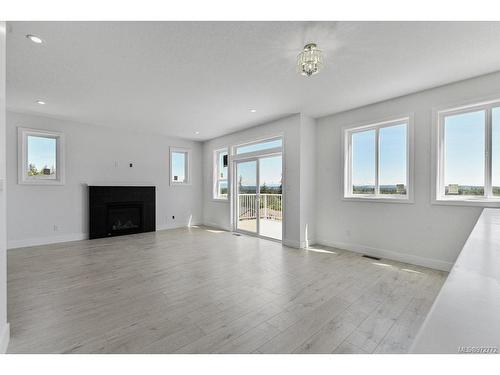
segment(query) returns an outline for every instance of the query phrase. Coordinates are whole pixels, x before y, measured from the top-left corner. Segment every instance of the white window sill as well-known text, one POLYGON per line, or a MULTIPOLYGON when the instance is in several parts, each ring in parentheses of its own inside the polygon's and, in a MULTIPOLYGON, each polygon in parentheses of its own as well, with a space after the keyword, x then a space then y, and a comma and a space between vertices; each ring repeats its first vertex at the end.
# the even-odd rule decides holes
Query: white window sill
POLYGON ((32 179, 34 180, 24 180, 18 181, 18 184, 23 185, 46 185, 44 186, 50 185, 48 186, 55 185, 64 185, 64 182, 60 180, 56 180, 42 179, 38 180, 32 179))
POLYGON ((193 184, 189 183, 178 183, 172 182, 171 181, 170 186, 190 186, 193 184))
POLYGON ((359 195, 361 196, 344 196, 343 199, 345 201, 369 202, 380 203, 393 203, 408 204, 412 204, 415 202, 407 197, 402 198, 402 197, 379 196, 372 196, 364 195, 366 196, 359 195))
POLYGON ((441 205, 445 205, 466 206, 487 207, 496 208, 500 207, 500 198, 473 198, 469 197, 459 198, 453 197, 455 198, 442 198, 433 200, 432 204, 441 205))

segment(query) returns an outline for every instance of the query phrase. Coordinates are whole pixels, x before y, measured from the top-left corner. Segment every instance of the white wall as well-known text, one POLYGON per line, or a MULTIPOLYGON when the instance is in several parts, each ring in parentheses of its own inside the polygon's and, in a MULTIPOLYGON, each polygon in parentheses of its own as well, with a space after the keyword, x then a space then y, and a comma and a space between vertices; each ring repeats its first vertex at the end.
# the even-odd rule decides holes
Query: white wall
POLYGON ((500 73, 495 73, 395 99, 323 118, 317 120, 317 166, 316 195, 318 199, 316 203, 317 217, 316 239, 319 243, 372 254, 437 268, 448 269, 459 253, 481 212, 481 207, 448 206, 431 204, 431 145, 432 109, 488 99, 500 98, 500 73), (343 173, 341 149, 342 134, 341 128, 345 126, 379 120, 410 113, 414 113, 415 139, 415 204, 356 202, 342 200, 343 193, 340 178, 343 173))
POLYGON ((315 242, 316 227, 315 210, 316 198, 315 193, 316 185, 316 121, 312 118, 301 114, 300 145, 300 191, 301 233, 301 242, 307 247, 315 242))
POLYGON ((6 351, 9 339, 9 326, 7 323, 7 303, 6 276, 7 272, 6 263, 6 190, 5 186, 6 168, 6 152, 5 148, 6 144, 5 133, 6 133, 5 118, 5 104, 6 94, 5 90, 6 80, 6 63, 5 59, 6 53, 6 24, 2 21, 0 24, 0 354, 6 351))
POLYGON ((314 218, 310 216, 304 218, 305 212, 301 212, 301 188, 305 191, 314 184, 314 179, 309 180, 309 184, 301 181, 301 164, 307 165, 311 163, 311 157, 301 157, 301 147, 310 146, 310 140, 314 138, 314 120, 303 116, 299 113, 288 117, 205 142, 203 148, 204 178, 203 190, 204 206, 204 224, 231 230, 231 206, 230 202, 213 201, 212 197, 213 191, 213 151, 224 147, 228 147, 258 139, 262 139, 280 135, 284 135, 284 153, 283 153, 285 168, 283 172, 285 182, 284 191, 284 203, 285 223, 283 235, 283 242, 289 246, 300 247, 305 246, 305 226, 308 222, 314 234, 314 218), (303 134, 306 141, 300 141, 303 134))
POLYGON ((202 209, 201 186, 202 182, 201 159, 202 143, 160 136, 147 135, 104 127, 75 123, 47 117, 20 114, 8 111, 7 116, 7 176, 9 195, 8 206, 8 248, 86 238, 88 231, 87 184, 112 183, 157 185, 157 201, 156 210, 157 230, 187 225, 190 217, 192 224, 200 223, 202 219, 202 209), (23 127, 61 131, 65 134, 66 182, 64 186, 51 186, 21 185, 17 184, 17 130, 18 126, 23 127), (192 185, 188 186, 169 186, 169 150, 170 146, 191 148, 192 185), (133 168, 129 168, 129 163, 133 163, 133 168), (119 167, 114 167, 117 160, 119 167))
POLYGON ((285 179, 284 203, 288 219, 286 219, 283 236, 284 240, 298 245, 300 241, 300 223, 299 219, 300 208, 298 204, 300 195, 299 154, 291 151, 299 144, 300 120, 300 115, 297 114, 269 123, 224 136, 205 142, 203 148, 203 192, 204 204, 203 211, 205 224, 231 230, 231 207, 230 202, 213 201, 213 151, 225 147, 229 147, 257 139, 261 139, 280 135, 284 135, 284 152, 285 168, 283 172, 285 179))

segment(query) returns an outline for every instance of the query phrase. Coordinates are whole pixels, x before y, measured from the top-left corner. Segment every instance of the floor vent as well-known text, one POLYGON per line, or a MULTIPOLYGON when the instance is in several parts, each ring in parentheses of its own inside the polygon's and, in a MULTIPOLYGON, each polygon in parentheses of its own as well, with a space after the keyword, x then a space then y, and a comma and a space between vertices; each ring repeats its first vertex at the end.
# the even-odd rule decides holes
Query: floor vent
POLYGON ((374 260, 380 261, 382 259, 380 258, 368 255, 362 255, 362 257, 368 258, 374 260))

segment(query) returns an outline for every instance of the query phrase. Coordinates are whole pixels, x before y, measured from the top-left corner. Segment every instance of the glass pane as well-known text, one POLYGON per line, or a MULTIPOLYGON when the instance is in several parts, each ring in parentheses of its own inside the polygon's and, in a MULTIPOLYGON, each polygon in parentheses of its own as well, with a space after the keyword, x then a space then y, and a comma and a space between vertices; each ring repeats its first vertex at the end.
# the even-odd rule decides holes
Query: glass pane
POLYGON ((219 181, 218 186, 218 197, 221 198, 227 198, 228 189, 227 186, 227 181, 219 181))
POLYGON ((258 151, 274 148, 278 147, 282 147, 282 140, 281 138, 279 139, 272 140, 268 141, 265 141, 258 143, 248 145, 237 147, 236 152, 236 154, 240 154, 258 151))
POLYGON ((260 171, 259 175, 260 179, 260 208, 259 212, 260 218, 259 226, 261 235, 281 240, 282 236, 282 157, 281 156, 268 157, 260 159, 260 171))
POLYGON ((492 109, 492 176, 493 194, 496 196, 500 196, 500 107, 492 109))
POLYGON ((484 194, 485 139, 485 111, 476 111, 456 115, 446 116, 444 122, 444 135, 445 149, 444 172, 445 194, 450 196, 455 195, 475 196, 484 194))
POLYGON ((38 136, 27 136, 27 150, 28 172, 28 177, 39 179, 57 179, 56 171, 57 167, 56 163, 57 161, 56 155, 57 141, 55 138, 42 137, 38 136))
POLYGON ((237 215, 238 219, 237 224, 237 228, 243 230, 256 233, 257 231, 257 202, 256 198, 257 188, 257 178, 256 174, 257 168, 257 161, 250 161, 248 162, 241 162, 237 164, 237 173, 236 175, 238 200, 237 215))
POLYGON ((218 163, 218 169, 219 173, 218 178, 221 179, 227 179, 228 177, 227 157, 228 153, 225 151, 223 152, 219 152, 218 163), (226 166, 224 166, 224 159, 226 159, 226 166))
POLYGON ((379 133, 379 189, 381 194, 390 194, 405 195, 407 191, 406 183, 407 179, 407 123, 403 124, 380 128, 379 133))
POLYGON ((352 174, 353 194, 375 194, 375 130, 370 130, 366 131, 352 133, 352 174))
POLYGON ((181 183, 186 182, 186 157, 187 157, 185 152, 172 152, 172 181, 181 183))

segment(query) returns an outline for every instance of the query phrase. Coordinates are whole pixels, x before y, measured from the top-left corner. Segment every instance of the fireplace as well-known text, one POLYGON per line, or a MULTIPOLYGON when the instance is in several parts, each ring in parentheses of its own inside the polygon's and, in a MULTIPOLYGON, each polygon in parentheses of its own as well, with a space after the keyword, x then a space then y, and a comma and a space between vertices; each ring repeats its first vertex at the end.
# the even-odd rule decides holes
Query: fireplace
POLYGON ((89 239, 123 235, 153 231, 155 231, 155 187, 149 186, 89 186, 89 239))
POLYGON ((109 204, 107 210, 107 232, 113 235, 126 234, 139 233, 143 231, 142 218, 143 203, 131 204, 109 204))

